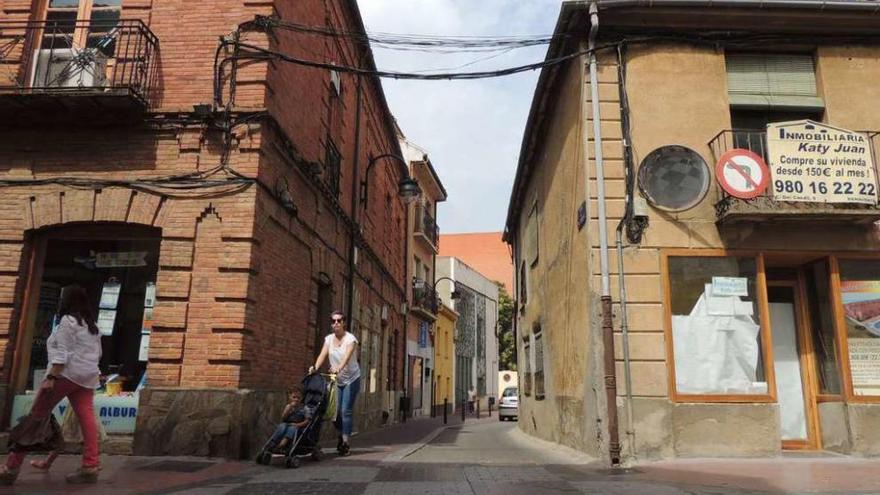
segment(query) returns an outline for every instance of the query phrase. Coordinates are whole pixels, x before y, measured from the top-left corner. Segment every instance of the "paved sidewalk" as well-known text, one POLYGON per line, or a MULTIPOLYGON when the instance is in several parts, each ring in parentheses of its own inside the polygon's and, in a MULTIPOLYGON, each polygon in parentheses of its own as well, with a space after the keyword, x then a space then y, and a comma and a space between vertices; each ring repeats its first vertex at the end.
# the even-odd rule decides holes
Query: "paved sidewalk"
MULTIPOLYGON (((278 467, 258 466, 252 462, 190 457, 168 457, 102 456, 102 471, 97 485, 79 487, 67 484, 63 478, 79 466, 79 455, 66 455, 59 458, 49 473, 42 472, 30 467, 29 461, 39 456, 29 456, 15 485, 11 487, 0 487, 0 494, 35 494, 74 493, 102 495, 169 493, 201 486, 236 486, 253 477, 277 471, 278 467)), ((442 417, 411 420, 355 436, 352 441, 352 457, 335 458, 334 445, 327 445, 328 456, 324 463, 335 462, 380 462, 395 451, 405 452, 421 445, 421 441, 443 426, 442 417)), ((461 416, 448 416, 449 425, 461 425, 461 416)), ((307 466, 313 462, 304 458, 303 467, 307 466)), ((276 464, 283 459, 276 457, 276 464)), ((477 420, 469 417, 468 422, 477 420)))
POLYGON ((759 459, 682 459, 642 464, 630 469, 612 470, 579 452, 523 434, 514 423, 499 422, 496 416, 465 421, 450 417, 450 424, 444 428, 441 418, 410 421, 355 437, 351 457, 339 458, 331 453, 322 463, 304 459, 300 469, 284 469, 278 461, 272 466, 260 466, 253 463, 213 459, 106 456, 98 485, 72 488, 64 483, 63 474, 75 468, 79 460, 77 456, 64 456, 52 474, 39 473, 27 466, 17 486, 0 489, 0 493, 49 494, 61 493, 126 495, 131 494, 221 495, 328 494, 408 495, 416 493, 432 495, 533 495, 556 494, 673 495, 880 494, 880 460, 875 460, 817 454, 805 454, 759 459))

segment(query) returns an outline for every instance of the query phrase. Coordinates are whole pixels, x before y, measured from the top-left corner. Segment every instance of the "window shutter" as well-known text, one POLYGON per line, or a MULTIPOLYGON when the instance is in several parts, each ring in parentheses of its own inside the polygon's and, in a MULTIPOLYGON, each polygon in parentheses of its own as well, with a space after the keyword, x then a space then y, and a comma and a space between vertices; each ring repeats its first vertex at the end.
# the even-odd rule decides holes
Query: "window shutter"
POLYGON ((749 94, 771 96, 817 96, 817 91, 814 62, 812 55, 790 54, 729 54, 727 58, 727 68, 730 93, 749 94))
POLYGON ((782 54, 736 53, 727 55, 726 59, 730 98, 732 106, 745 106, 770 108, 775 107, 783 108, 792 107, 818 109, 824 108, 824 102, 818 96, 813 55, 807 54, 782 54))

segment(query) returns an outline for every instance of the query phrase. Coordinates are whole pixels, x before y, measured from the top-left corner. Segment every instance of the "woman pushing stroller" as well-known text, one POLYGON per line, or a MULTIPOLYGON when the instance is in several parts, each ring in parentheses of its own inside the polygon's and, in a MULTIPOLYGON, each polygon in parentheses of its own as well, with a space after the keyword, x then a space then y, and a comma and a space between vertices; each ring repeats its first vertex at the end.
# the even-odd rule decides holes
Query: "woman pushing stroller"
POLYGON ((346 330, 344 314, 340 311, 334 311, 331 315, 332 333, 325 337, 323 348, 309 372, 312 373, 320 369, 325 360, 329 357, 330 367, 330 372, 336 374, 337 398, 337 405, 335 426, 339 432, 337 450, 342 457, 350 454, 350 448, 349 444, 354 422, 353 414, 354 404, 360 389, 360 370, 356 356, 357 338, 346 330))

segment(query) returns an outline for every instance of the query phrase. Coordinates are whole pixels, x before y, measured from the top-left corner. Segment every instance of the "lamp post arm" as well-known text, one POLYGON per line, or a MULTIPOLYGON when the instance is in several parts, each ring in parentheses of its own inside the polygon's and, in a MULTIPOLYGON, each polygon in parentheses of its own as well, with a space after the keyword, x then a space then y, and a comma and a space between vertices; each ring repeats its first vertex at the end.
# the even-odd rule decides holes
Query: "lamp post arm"
POLYGON ((370 173, 374 165, 380 160, 389 158, 398 161, 401 165, 401 171, 404 177, 409 177, 408 166, 407 162, 399 155, 392 153, 387 153, 372 158, 370 159, 366 168, 364 178, 361 184, 362 193, 360 200, 361 204, 365 206, 367 202, 368 194, 368 188, 370 173))

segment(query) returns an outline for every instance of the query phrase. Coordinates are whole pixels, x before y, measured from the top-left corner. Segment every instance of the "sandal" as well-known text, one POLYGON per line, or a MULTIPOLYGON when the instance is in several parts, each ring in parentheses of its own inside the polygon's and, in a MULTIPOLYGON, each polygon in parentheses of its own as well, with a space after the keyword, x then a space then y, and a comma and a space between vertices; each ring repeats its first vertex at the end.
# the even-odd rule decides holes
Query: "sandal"
POLYGON ((71 474, 67 475, 66 480, 68 483, 75 484, 93 484, 97 482, 99 467, 90 467, 88 468, 81 468, 71 474))
POLYGON ((4 465, 0 471, 0 485, 12 485, 16 480, 20 471, 16 470, 12 470, 5 466, 4 465))

